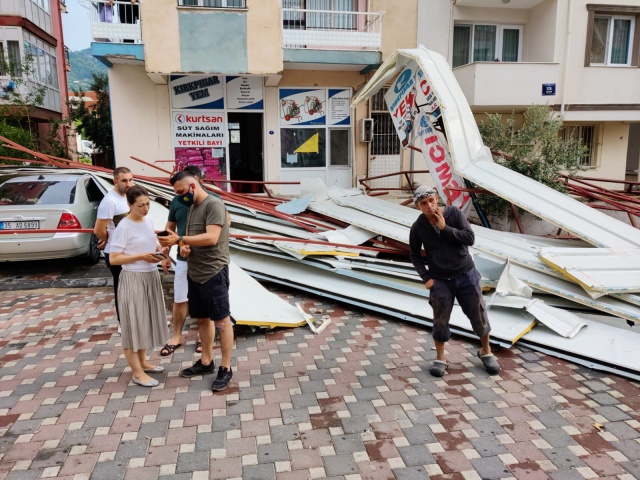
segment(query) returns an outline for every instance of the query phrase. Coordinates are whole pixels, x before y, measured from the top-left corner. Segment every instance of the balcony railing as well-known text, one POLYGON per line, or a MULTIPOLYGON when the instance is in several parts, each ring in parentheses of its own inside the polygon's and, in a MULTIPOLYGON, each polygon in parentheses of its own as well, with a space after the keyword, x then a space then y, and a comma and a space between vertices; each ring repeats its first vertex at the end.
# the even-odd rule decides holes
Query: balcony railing
POLYGON ((283 48, 334 49, 357 50, 380 50, 382 34, 382 17, 384 12, 353 12, 283 8, 283 48))
POLYGON ((130 0, 109 2, 108 0, 92 0, 90 12, 91 18, 91 27, 92 41, 97 42, 130 43, 142 43, 140 23, 139 4, 128 1, 130 0))
POLYGON ((65 44, 64 48, 65 62, 65 67, 66 71, 70 71, 71 70, 70 59, 70 53, 69 46, 68 48, 65 44))
POLYGON ((178 0, 178 6, 183 7, 218 8, 243 9, 246 9, 246 0, 178 0))

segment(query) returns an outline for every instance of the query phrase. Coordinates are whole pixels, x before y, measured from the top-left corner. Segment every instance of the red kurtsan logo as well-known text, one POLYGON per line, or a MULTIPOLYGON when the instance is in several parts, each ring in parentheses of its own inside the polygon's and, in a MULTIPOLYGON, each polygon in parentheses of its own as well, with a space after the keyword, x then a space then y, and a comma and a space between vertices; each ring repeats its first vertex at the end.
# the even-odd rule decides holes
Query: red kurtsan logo
POLYGON ((222 116, 194 115, 184 114, 177 114, 175 118, 176 122, 180 124, 187 123, 222 123, 223 121, 222 116))

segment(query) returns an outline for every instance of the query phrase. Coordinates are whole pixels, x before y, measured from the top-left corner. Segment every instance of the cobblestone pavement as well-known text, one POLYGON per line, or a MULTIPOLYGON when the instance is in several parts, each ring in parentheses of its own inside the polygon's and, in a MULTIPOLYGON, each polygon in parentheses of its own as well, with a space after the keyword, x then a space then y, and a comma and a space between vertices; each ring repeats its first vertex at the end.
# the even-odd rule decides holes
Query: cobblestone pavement
POLYGON ((301 301, 331 317, 331 326, 317 336, 305 328, 264 332, 237 327, 233 382, 228 390, 214 394, 209 389, 212 378, 180 378, 178 370, 194 361, 195 326, 189 330, 186 344, 171 357, 152 356, 165 367, 160 386, 152 389, 133 385, 115 328, 111 288, 3 291, 0 301, 0 479, 219 479, 449 479, 511 478, 540 479, 640 478, 640 388, 637 384, 615 376, 603 374, 544 355, 516 348, 498 353, 503 369, 499 376, 488 377, 475 356, 478 344, 454 339, 447 348, 452 366, 443 379, 430 378, 428 367, 435 355, 429 331, 355 310, 350 311, 292 291, 277 290, 288 301, 301 301))

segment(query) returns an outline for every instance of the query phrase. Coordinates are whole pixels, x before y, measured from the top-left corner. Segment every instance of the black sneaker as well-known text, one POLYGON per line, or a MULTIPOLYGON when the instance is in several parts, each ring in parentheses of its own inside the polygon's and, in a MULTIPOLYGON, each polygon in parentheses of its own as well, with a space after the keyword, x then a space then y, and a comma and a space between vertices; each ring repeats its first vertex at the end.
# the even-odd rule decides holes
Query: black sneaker
POLYGON ((192 367, 186 368, 180 372, 181 376, 187 378, 199 375, 206 375, 214 373, 215 369, 215 365, 213 359, 209 365, 204 365, 201 360, 197 360, 192 367))
POLYGON ((211 387, 211 391, 221 391, 227 388, 233 376, 232 370, 221 366, 219 369, 218 374, 211 387))

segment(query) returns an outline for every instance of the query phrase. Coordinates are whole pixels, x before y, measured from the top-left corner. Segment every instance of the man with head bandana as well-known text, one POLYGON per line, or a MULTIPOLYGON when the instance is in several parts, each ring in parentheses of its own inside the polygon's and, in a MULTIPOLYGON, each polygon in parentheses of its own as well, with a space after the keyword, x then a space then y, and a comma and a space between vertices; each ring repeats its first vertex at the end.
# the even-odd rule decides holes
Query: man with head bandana
POLYGON ((500 370, 497 358, 491 353, 489 338, 490 327, 480 285, 480 275, 467 248, 474 244, 475 236, 468 221, 459 209, 449 206, 438 206, 438 194, 434 189, 426 186, 420 186, 415 191, 413 200, 421 214, 412 226, 410 233, 410 254, 413 265, 430 292, 429 302, 433 310, 433 335, 437 356, 429 372, 434 376, 441 378, 449 367, 445 357, 445 344, 451 336, 449 322, 455 299, 469 320, 474 331, 480 338, 482 346, 477 353, 488 373, 495 376, 500 370), (426 259, 421 252, 423 246, 426 254, 426 259))

